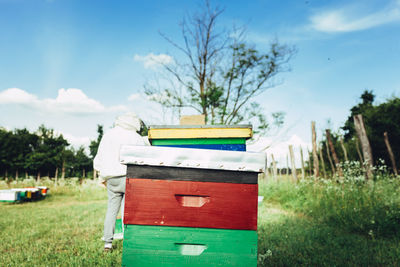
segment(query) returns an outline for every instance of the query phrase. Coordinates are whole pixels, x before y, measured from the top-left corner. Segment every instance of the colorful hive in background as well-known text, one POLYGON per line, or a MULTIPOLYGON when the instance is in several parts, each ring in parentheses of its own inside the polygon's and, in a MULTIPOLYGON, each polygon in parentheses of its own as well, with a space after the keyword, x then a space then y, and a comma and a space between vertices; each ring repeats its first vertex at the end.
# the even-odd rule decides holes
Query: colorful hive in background
POLYGON ((5 190, 0 190, 0 202, 21 202, 25 201, 38 200, 43 198, 47 195, 49 188, 44 186, 39 186, 37 187, 20 188, 16 188, 5 190))
POLYGON ((252 129, 250 125, 227 126, 221 125, 197 125, 193 126, 187 125, 182 126, 149 126, 149 140, 153 146, 159 146, 182 147, 189 148, 212 149, 221 150, 242 151, 246 151, 246 139, 251 138, 252 136, 252 129))
POLYGON ((20 200, 20 196, 18 192, 11 190, 0 190, 0 201, 3 202, 16 202, 20 200))
POLYGON ((187 126, 171 127, 166 128, 151 127, 149 133, 151 144, 162 147, 149 147, 123 146, 120 157, 121 162, 128 165, 126 188, 124 220, 125 227, 122 266, 257 266, 257 231, 258 173, 264 169, 265 158, 263 154, 245 152, 245 139, 251 137, 251 127, 220 127, 198 126, 191 128, 187 126), (230 148, 235 151, 221 151, 230 148))

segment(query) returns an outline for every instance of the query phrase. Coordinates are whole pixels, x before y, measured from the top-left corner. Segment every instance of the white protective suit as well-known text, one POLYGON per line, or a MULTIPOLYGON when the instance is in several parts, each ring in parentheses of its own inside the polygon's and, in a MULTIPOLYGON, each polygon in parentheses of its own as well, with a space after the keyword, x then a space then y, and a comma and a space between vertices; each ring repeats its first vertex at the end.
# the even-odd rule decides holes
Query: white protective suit
POLYGON ((101 139, 96 157, 94 159, 94 167, 99 173, 100 179, 107 182, 108 202, 108 206, 104 224, 104 233, 103 240, 105 243, 105 248, 111 249, 114 234, 117 215, 122 203, 122 217, 124 210, 124 204, 125 184, 127 168, 126 165, 121 164, 119 159, 120 149, 122 145, 149 145, 148 140, 137 133, 140 129, 141 125, 140 119, 133 113, 127 113, 117 118, 113 128, 106 132, 101 139))

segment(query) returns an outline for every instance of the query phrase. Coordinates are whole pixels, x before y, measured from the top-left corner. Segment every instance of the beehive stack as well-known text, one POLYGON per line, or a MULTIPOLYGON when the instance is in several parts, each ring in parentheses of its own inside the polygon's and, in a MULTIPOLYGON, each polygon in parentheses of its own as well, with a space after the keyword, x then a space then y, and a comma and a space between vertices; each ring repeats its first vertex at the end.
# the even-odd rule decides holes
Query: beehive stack
POLYGON ((219 150, 242 151, 246 151, 246 139, 247 139, 252 137, 252 130, 251 125, 223 126, 219 125, 196 125, 192 126, 188 125, 182 126, 149 126, 149 140, 153 146, 166 146, 192 148, 211 149, 219 150))
POLYGON ((257 178, 264 166, 265 159, 263 154, 245 152, 245 140, 251 136, 251 127, 224 127, 186 126, 184 127, 160 127, 150 128, 149 137, 154 147, 124 146, 121 151, 121 161, 128 165, 126 188, 124 220, 125 227, 122 266, 257 266, 257 197, 258 193, 257 178), (237 151, 221 151, 229 148, 237 151), (156 147, 159 146, 177 146, 175 147, 156 147))

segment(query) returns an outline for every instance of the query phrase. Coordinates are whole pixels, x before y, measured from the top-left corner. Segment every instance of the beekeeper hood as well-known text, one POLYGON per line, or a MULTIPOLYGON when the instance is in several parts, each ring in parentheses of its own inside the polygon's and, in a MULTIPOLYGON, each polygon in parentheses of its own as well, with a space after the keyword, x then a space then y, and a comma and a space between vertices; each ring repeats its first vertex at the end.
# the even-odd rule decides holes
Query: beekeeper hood
POLYGON ((134 132, 139 132, 141 128, 141 121, 137 116, 135 113, 130 112, 125 114, 124 114, 117 117, 115 122, 114 125, 115 127, 118 126, 123 128, 127 130, 136 131, 134 132))

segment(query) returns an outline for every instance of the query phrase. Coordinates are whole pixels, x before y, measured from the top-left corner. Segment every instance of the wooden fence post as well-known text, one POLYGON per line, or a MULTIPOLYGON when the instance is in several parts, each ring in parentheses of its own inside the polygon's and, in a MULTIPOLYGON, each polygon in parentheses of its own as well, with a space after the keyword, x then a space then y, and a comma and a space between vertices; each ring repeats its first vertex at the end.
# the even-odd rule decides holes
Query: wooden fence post
POLYGON ((336 172, 336 170, 331 158, 330 154, 329 145, 328 147, 328 143, 326 140, 325 145, 326 143, 326 149, 328 160, 330 164, 332 172, 332 176, 334 176, 336 172))
POLYGON ((316 136, 315 125, 315 121, 312 121, 312 138, 313 154, 314 172, 315 177, 319 177, 319 163, 317 153, 316 136))
POLYGON ((286 175, 289 175, 289 164, 288 153, 286 156, 286 167, 287 165, 286 171, 286 175))
POLYGON ((356 136, 354 139, 356 146, 356 150, 359 157, 360 162, 363 167, 363 165, 364 159, 363 159, 359 145, 359 140, 356 136))
POLYGON ((364 159, 366 163, 366 171, 367 177, 365 178, 369 179, 372 178, 373 172, 372 168, 373 166, 373 160, 372 151, 367 135, 364 124, 362 115, 358 113, 358 115, 353 116, 355 128, 360 141, 364 159))
POLYGON ((307 151, 309 156, 309 162, 308 166, 309 176, 312 176, 313 174, 312 165, 313 167, 313 157, 309 155, 311 155, 311 153, 308 149, 307 151))
POLYGON ((273 169, 273 174, 275 181, 277 178, 277 173, 278 175, 277 171, 277 168, 275 160, 273 154, 271 154, 272 163, 273 169))
POLYGON ((319 149, 319 155, 322 167, 323 173, 323 177, 326 178, 327 176, 326 177, 326 172, 325 165, 322 152, 322 148, 320 146, 319 149))
POLYGON ((339 137, 340 142, 344 155, 345 161, 348 161, 347 151, 344 145, 344 142, 342 136, 339 137))
POLYGON ((301 145, 300 147, 301 163, 301 167, 302 179, 305 179, 305 168, 303 155, 303 151, 301 145))
POLYGON ((291 160, 291 164, 292 174, 294 181, 297 182, 297 173, 295 165, 295 159, 293 150, 293 146, 291 145, 289 145, 289 151, 291 160))
POLYGON ((392 165, 393 170, 395 175, 397 176, 398 174, 398 172, 396 164, 394 155, 392 151, 391 146, 389 141, 387 132, 384 132, 384 139, 390 158, 392 165))
POLYGON ((329 129, 326 129, 326 133, 327 141, 329 144, 330 149, 336 166, 336 168, 340 177, 344 176, 343 175, 343 174, 336 152, 331 138, 330 131, 329 129))

